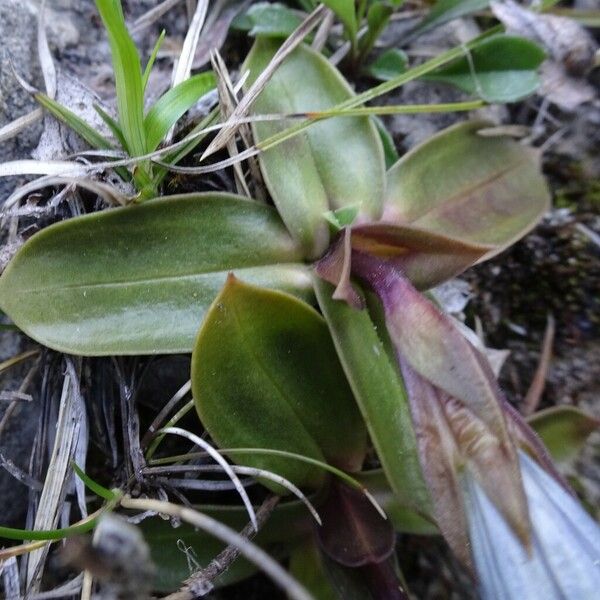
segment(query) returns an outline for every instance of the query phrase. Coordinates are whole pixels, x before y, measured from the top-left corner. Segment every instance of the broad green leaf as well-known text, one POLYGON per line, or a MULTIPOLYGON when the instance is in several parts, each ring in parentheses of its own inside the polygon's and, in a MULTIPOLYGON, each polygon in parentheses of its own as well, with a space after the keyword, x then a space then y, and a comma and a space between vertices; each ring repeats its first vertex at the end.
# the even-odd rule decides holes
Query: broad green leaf
POLYGON ((573 460, 583 448, 589 436, 600 428, 600 421, 574 406, 556 406, 537 412, 528 419, 528 423, 540 437, 554 460, 563 463, 573 460))
MULTIPOLYGON (((201 421, 216 442, 223 448, 254 447, 289 451, 329 463, 349 471, 358 471, 363 460, 366 442, 366 431, 338 360, 325 322, 313 308, 290 295, 249 285, 231 276, 208 312, 199 333, 192 357, 192 391, 201 421)), ((323 471, 311 465, 274 456, 236 455, 235 461, 276 472, 300 486, 318 487, 323 481, 323 471)))
POLYGON ((351 386, 384 470, 394 492, 403 504, 414 508, 421 513, 428 513, 430 505, 429 496, 421 472, 409 406, 403 384, 397 369, 391 360, 377 329, 366 310, 358 310, 350 307, 345 302, 332 299, 333 287, 320 279, 315 278, 314 283, 319 305, 328 324, 347 378, 351 386))
MULTIPOLYGON (((373 123, 366 117, 331 118, 313 125, 305 132, 262 153, 259 157, 266 184, 281 215, 293 237, 301 243, 307 257, 316 258, 327 248, 329 233, 325 212, 352 205, 361 207, 360 214, 369 219, 380 217, 384 180, 383 150, 373 123)), ((276 72, 255 103, 254 112, 258 114, 281 113, 285 114, 328 109, 353 97, 351 89, 336 69, 322 56, 305 47, 298 47, 276 72)), ((250 69, 249 86, 268 65, 278 46, 274 41, 258 38, 243 68, 250 69)), ((290 124, 284 121, 254 123, 256 141, 263 140, 286 128, 290 124)))
POLYGON ((484 9, 488 7, 490 0, 438 0, 429 13, 418 26, 417 31, 422 33, 455 19, 484 9))
POLYGON ((302 265, 298 264, 300 253, 273 209, 232 195, 210 193, 167 197, 131 207, 111 210, 58 223, 33 236, 18 252, 0 278, 0 306, 23 331, 44 345, 73 354, 106 355, 190 352, 203 315, 223 285, 228 272, 234 271, 246 280, 265 286, 284 289, 308 298, 310 282, 302 265))
POLYGON ((407 71, 408 59, 406 53, 399 49, 391 48, 380 55, 368 66, 366 70, 368 74, 377 79, 383 81, 388 81, 407 71))
POLYGON ((344 25, 348 34, 348 36, 351 40, 355 39, 357 33, 358 27, 355 10, 355 4, 354 0, 322 0, 323 4, 330 8, 344 25))
POLYGON ((146 134, 147 152, 153 152, 162 141, 170 129, 179 119, 188 110, 204 95, 216 86, 216 79, 212 70, 191 77, 170 89, 151 107, 144 119, 144 125, 146 134))
POLYGON ((235 18, 232 24, 233 28, 238 30, 247 31, 249 36, 255 36, 259 35, 269 37, 287 37, 302 23, 302 16, 288 7, 279 3, 260 2, 253 5, 243 14, 235 18))
POLYGON ((136 47, 127 29, 120 0, 96 0, 96 5, 107 31, 111 50, 116 88, 119 121, 130 151, 134 155, 145 155, 146 147, 143 120, 144 99, 140 58, 136 47))
POLYGON ((488 123, 473 121, 459 124, 442 131, 406 154, 388 172, 383 221, 402 225, 407 224, 469 243, 490 245, 494 247, 485 257, 498 253, 530 230, 548 209, 550 198, 546 183, 540 170, 538 153, 506 137, 484 137, 477 133, 488 123))
POLYGON ((425 79, 451 84, 469 93, 477 95, 488 102, 502 103, 517 101, 533 93, 537 88, 540 82, 537 69, 545 59, 545 53, 537 44, 522 37, 506 35, 496 35, 484 40, 471 51, 470 55, 459 59, 427 75, 425 79))
MULTIPOLYGON (((154 590, 158 592, 169 592, 180 588, 183 581, 191 574, 190 565, 194 568, 194 560, 203 568, 224 549, 223 543, 203 531, 197 530, 185 522, 175 528, 170 521, 166 521, 158 517, 153 517, 142 521, 138 526, 150 548, 152 558, 156 568, 154 590)), ((303 504, 299 502, 286 502, 277 506, 253 541, 272 554, 276 551, 283 559, 292 546, 310 534, 312 527, 311 518, 303 504)), ((248 514, 245 508, 233 506, 206 505, 195 507, 200 511, 237 530, 241 529, 248 523, 248 514)), ((232 584, 251 575, 256 571, 256 567, 240 556, 215 582, 217 587, 232 584)))

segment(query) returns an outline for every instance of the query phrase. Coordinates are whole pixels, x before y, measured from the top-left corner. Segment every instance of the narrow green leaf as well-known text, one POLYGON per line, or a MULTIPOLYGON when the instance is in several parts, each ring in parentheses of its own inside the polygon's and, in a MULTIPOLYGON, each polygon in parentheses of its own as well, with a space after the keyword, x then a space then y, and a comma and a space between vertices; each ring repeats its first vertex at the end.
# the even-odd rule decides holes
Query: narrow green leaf
POLYGON ((216 79, 212 70, 190 77, 175 87, 168 90, 149 110, 144 120, 144 125, 146 133, 147 152, 153 152, 162 141, 170 129, 179 119, 188 110, 204 95, 216 86, 216 79))
POLYGON ((99 149, 112 149, 113 147, 110 141, 92 127, 69 109, 42 93, 36 93, 35 98, 37 102, 49 111, 54 116, 73 130, 94 148, 99 149))
POLYGON ((127 144, 120 127, 116 120, 112 117, 100 106, 95 104, 94 109, 104 122, 109 128, 115 137, 118 141, 124 151, 130 154, 127 144))
MULTIPOLYGON (((192 391, 202 423, 221 448, 260 447, 289 451, 332 464, 349 471, 358 471, 363 460, 366 442, 365 428, 337 358, 326 324, 314 309, 290 295, 245 284, 231 276, 208 312, 199 333, 192 357, 192 391)), ((305 463, 293 462, 273 456, 234 453, 236 461, 277 473, 299 486, 317 487, 323 482, 324 471, 305 463)))
POLYGON ((119 494, 102 486, 89 477, 74 461, 72 465, 76 474, 83 482, 87 488, 103 499, 111 501, 118 500, 119 494))
POLYGON ((583 448, 589 436, 600 428, 600 421, 576 407, 566 405, 553 407, 537 412, 528 419, 528 423, 540 437, 554 460, 563 463, 573 460, 583 448))
POLYGON ((0 278, 0 306, 22 330, 41 343, 56 349, 75 354, 100 355, 190 352, 203 315, 223 285, 228 272, 234 271, 246 280, 260 285, 284 289, 310 299, 310 283, 303 265, 297 263, 301 255, 273 209, 232 195, 211 193, 166 197, 137 206, 107 211, 58 223, 33 236, 18 252, 0 278))
POLYGON ((145 153, 146 145, 144 136, 143 117, 144 102, 141 67, 139 54, 133 41, 127 30, 120 0, 96 0, 96 5, 108 34, 112 57, 116 89, 119 121, 130 151, 135 157, 145 153))
POLYGON ((427 75, 424 79, 452 84, 468 93, 475 94, 488 102, 504 103, 517 101, 533 93, 537 88, 540 82, 537 70, 546 57, 544 52, 536 43, 521 37, 500 34, 484 40, 466 56, 427 75))
POLYGON ((381 140, 384 152, 385 164, 387 169, 391 168, 395 162, 399 159, 399 156, 391 134, 380 117, 375 116, 372 117, 381 140))
POLYGON ((258 2, 252 5, 244 14, 240 15, 233 20, 232 27, 235 29, 248 32, 249 36, 261 36, 278 38, 287 37, 302 23, 302 16, 281 3, 258 2))
POLYGON ((165 37, 167 31, 162 30, 160 34, 149 58, 143 73, 142 78, 142 89, 143 93, 145 92, 150 75, 158 53, 161 47, 165 37))
MULTIPOLYGON (((374 124, 366 117, 332 118, 315 124, 305 132, 261 154, 259 158, 267 186, 280 213, 290 232, 302 245, 307 257, 318 257, 327 247, 329 235, 325 212, 350 205, 360 205, 363 217, 377 219, 380 215, 383 190, 383 151, 374 124)), ((290 113, 326 110, 351 98, 353 93, 338 71, 322 56, 305 47, 298 47, 276 72, 253 106, 256 113, 290 113)), ((251 70, 247 86, 251 84, 266 67, 277 49, 277 42, 258 38, 243 68, 251 70)), ((260 141, 286 129, 286 122, 254 123, 255 138, 260 141)))
POLYGON ((550 198, 545 180, 541 174, 537 152, 520 144, 508 137, 484 137, 477 134, 488 123, 473 121, 451 127, 437 134, 405 155, 388 171, 384 215, 383 220, 389 223, 407 224, 460 240, 466 243, 494 246, 485 257, 498 253, 530 230, 548 209, 550 198))
POLYGON ((377 79, 383 81, 389 81, 406 72, 408 64, 408 58, 405 52, 399 49, 392 48, 384 52, 373 61, 366 69, 368 74, 377 79))
POLYGON ((490 0, 438 0, 434 5, 428 14, 418 26, 417 31, 421 33, 432 29, 457 18, 465 16, 484 9, 489 6, 490 0))
POLYGON ((383 329, 377 329, 366 310, 357 310, 348 306, 345 302, 332 299, 333 287, 316 277, 314 283, 318 302, 330 329, 337 352, 366 424, 384 470, 394 492, 404 505, 413 507, 421 513, 427 514, 430 506, 430 500, 422 475, 408 401, 401 378, 378 332, 383 329))

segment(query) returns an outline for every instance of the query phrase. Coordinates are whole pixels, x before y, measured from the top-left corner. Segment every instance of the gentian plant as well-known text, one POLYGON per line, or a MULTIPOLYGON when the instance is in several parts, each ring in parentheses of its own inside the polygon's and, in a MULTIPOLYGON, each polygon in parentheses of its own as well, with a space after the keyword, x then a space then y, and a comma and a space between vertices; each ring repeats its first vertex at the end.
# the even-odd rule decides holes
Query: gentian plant
MULTIPOLYGON (((0 278, 0 306, 24 332, 44 345, 63 352, 89 356, 192 353, 191 387, 200 422, 215 443, 237 464, 275 474, 310 494, 323 523, 311 529, 288 503, 278 508, 287 534, 274 537, 290 557, 290 570, 318 597, 339 597, 339 589, 353 589, 359 598, 406 598, 407 594, 393 559, 394 531, 441 532, 464 565, 472 572, 485 599, 591 598, 600 584, 600 531, 556 470, 540 439, 504 399, 484 351, 472 343, 428 293, 431 288, 496 255, 530 230, 549 207, 549 194, 540 171, 537 152, 493 130, 487 122, 469 121, 446 129, 406 154, 386 172, 381 138, 369 116, 353 115, 326 120, 315 117, 313 125, 259 155, 260 170, 274 206, 231 194, 211 193, 169 196, 56 224, 31 237, 19 251, 0 278), (362 492, 386 489, 388 521, 381 516, 362 492), (383 471, 362 472, 370 440, 383 471)), ((275 72, 252 106, 255 114, 322 112, 352 99, 353 93, 341 74, 319 53, 300 45, 275 72)), ((244 65, 250 87, 276 54, 279 43, 259 37, 244 65)), ((287 124, 273 120, 252 123, 256 143, 285 131, 287 124)), ((278 495, 287 493, 280 480, 264 478, 260 481, 278 495)), ((275 539, 267 529, 259 540, 267 546, 275 539)))

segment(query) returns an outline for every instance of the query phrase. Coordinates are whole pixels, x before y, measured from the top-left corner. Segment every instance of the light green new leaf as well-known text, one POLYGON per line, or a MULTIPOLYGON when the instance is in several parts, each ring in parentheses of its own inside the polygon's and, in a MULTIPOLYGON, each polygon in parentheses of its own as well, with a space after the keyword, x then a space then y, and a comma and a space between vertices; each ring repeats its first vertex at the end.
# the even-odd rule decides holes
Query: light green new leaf
POLYGON ((112 57, 116 89, 119 121, 130 151, 133 156, 145 155, 146 147, 143 122, 144 101, 141 66, 139 54, 126 26, 120 0, 96 0, 97 7, 108 34, 112 57))
POLYGON ((228 272, 234 271, 246 280, 265 286, 284 289, 308 298, 310 283, 303 265, 299 264, 300 252, 285 230, 274 210, 232 195, 212 193, 169 197, 126 208, 111 210, 58 223, 33 236, 18 252, 0 278, 0 306, 23 331, 44 345, 69 353, 87 355, 113 355, 190 352, 203 315, 223 285, 228 272))
POLYGON ((583 448, 589 436, 600 428, 600 421, 574 406, 556 406, 537 412, 528 419, 528 423, 540 437, 555 461, 564 463, 573 460, 583 448))
POLYGON ((188 110, 204 95, 216 86, 216 79, 212 70, 191 77, 170 89, 153 105, 146 115, 144 122, 147 146, 145 151, 150 152, 155 150, 162 141, 170 129, 179 119, 188 110))
POLYGON ((406 506, 411 506, 422 513, 428 513, 430 500, 423 478, 417 452, 416 443, 408 401, 401 377, 391 360, 377 329, 367 311, 354 309, 344 302, 332 299, 333 286, 315 277, 314 282, 318 302, 330 329, 337 352, 362 414, 390 485, 401 502, 406 506))
POLYGON ((417 31, 421 33, 432 29, 457 18, 482 10, 488 7, 490 0, 438 0, 429 13, 418 26, 417 31))
POLYGON ((541 173, 537 152, 506 137, 485 137, 478 134, 479 130, 490 125, 484 122, 467 122, 446 129, 404 155, 388 172, 383 221, 402 225, 407 224, 470 243, 495 246, 484 258, 488 258, 504 249, 530 230, 549 208, 550 198, 546 183, 541 173))
MULTIPOLYGON (((192 357, 192 391, 201 421, 214 440, 223 448, 256 447, 288 451, 329 463, 348 471, 360 469, 366 448, 366 430, 340 365, 325 322, 313 308, 290 295, 245 284, 231 275, 207 314, 199 333, 192 357)), ((269 455, 236 455, 236 462, 272 471, 288 479, 298 486, 318 487, 323 481, 324 471, 309 464, 269 455)))
POLYGON ((425 79, 452 84, 469 93, 477 95, 488 102, 504 103, 517 101, 533 93, 537 88, 540 82, 537 69, 545 59, 545 53, 538 45, 522 37, 506 35, 496 35, 484 40, 466 56, 426 76, 425 79))
MULTIPOLYGON (((345 117, 330 119, 313 125, 303 133, 261 154, 259 158, 266 184, 285 223, 295 239, 301 243, 308 258, 317 258, 326 248, 330 238, 325 212, 354 204, 360 208, 359 214, 370 219, 380 217, 384 180, 384 163, 382 146, 375 127, 367 117, 345 117)), ((258 114, 281 113, 285 114, 328 109, 352 97, 353 93, 338 71, 322 56, 305 47, 298 47, 276 72, 254 104, 254 112, 258 114)), ((271 40, 258 38, 242 70, 250 69, 250 76, 247 85, 251 84, 266 67, 277 50, 278 44, 271 40)), ((253 124, 257 141, 263 140, 288 127, 289 123, 272 121, 253 124)))

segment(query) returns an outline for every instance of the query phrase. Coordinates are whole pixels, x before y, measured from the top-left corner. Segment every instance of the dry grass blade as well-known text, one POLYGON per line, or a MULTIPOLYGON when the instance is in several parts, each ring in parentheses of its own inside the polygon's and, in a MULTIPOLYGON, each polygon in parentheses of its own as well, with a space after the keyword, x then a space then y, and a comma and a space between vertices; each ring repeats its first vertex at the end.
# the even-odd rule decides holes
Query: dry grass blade
POLYGON ((167 502, 149 499, 133 499, 125 496, 121 501, 123 508, 143 511, 148 510, 178 518, 210 534, 231 546, 238 548, 241 555, 269 575, 284 591, 293 600, 314 600, 311 594, 299 583, 278 563, 259 547, 232 529, 207 515, 194 510, 167 502))
POLYGON ((141 446, 142 450, 147 449, 150 442, 154 435, 164 422, 168 415, 191 390, 191 380, 188 380, 171 398, 160 411, 149 427, 148 430, 141 440, 141 446))
POLYGON ((2 575, 4 587, 5 599, 8 600, 18 600, 21 598, 20 591, 20 586, 19 584, 20 580, 18 566, 16 558, 13 556, 0 563, 0 572, 2 575))
POLYGON ((311 46, 313 50, 320 52, 326 43, 335 19, 335 14, 331 9, 327 9, 325 16, 316 33, 311 46))
MULTIPOLYGON (((326 8, 320 4, 285 41, 276 53, 267 67, 258 77, 239 103, 229 120, 231 122, 245 115, 274 73, 291 52, 295 49, 321 20, 325 14, 326 8)), ((203 160, 224 146, 235 133, 238 128, 237 124, 231 123, 231 125, 223 129, 208 146, 200 159, 203 160)))
MULTIPOLYGON (((49 530, 56 527, 61 512, 67 485, 70 475, 70 463, 73 458, 78 437, 81 417, 80 411, 78 382, 73 380, 73 375, 67 371, 64 380, 54 444, 47 473, 34 522, 33 530, 49 530)), ((38 591, 42 575, 48 547, 31 552, 27 567, 27 579, 28 589, 33 592, 38 591)))
POLYGON ((0 164, 0 177, 9 176, 34 175, 84 175, 86 171, 84 166, 79 163, 68 161, 42 161, 30 159, 22 159, 20 160, 10 161, 0 164))
POLYGON ((196 49, 199 39, 201 31, 205 21, 208 8, 208 0, 202 0, 198 3, 186 35, 184 41, 180 56, 175 65, 172 78, 172 87, 174 87, 189 77, 196 49))
POLYGON ((15 557, 32 552, 32 551, 40 548, 49 543, 46 541, 36 541, 0 549, 0 570, 11 557, 15 557))
POLYGON ((0 129, 0 143, 8 141, 25 129, 38 121, 43 117, 43 109, 38 108, 12 121, 1 128, 0 129))
POLYGON ((541 350, 540 359, 530 386, 523 403, 521 414, 528 416, 534 413, 539 404, 544 390, 546 377, 552 356, 552 350, 555 333, 555 319, 550 313, 547 318, 547 323, 541 350))
POLYGON ((14 366, 31 357, 38 356, 39 354, 39 350, 29 350, 13 356, 1 362, 0 363, 0 373, 9 369, 14 366))
POLYGON ((149 27, 172 8, 182 1, 180 0, 165 0, 142 15, 134 22, 130 28, 130 33, 133 35, 149 27))
POLYGON ((46 93, 50 98, 54 99, 57 88, 57 79, 56 70, 52 56, 49 47, 45 29, 45 12, 46 0, 43 0, 39 10, 38 17, 37 39, 38 53, 41 68, 45 85, 46 93))
POLYGON ((46 187, 57 185, 71 185, 81 187, 96 194, 104 199, 107 204, 112 205, 119 205, 123 206, 129 204, 129 199, 111 185, 92 180, 79 177, 45 176, 37 179, 19 188, 8 197, 0 210, 0 214, 5 215, 10 215, 13 207, 23 198, 33 192, 46 187))
MULTIPOLYGON (((217 77, 217 87, 219 96, 221 113, 222 117, 226 119, 233 113, 237 104, 237 100, 228 71, 218 51, 211 53, 211 62, 214 71, 217 77)), ((236 162, 233 166, 237 191, 242 195, 250 198, 251 194, 240 162, 236 162)), ((231 158, 235 157, 239 154, 235 137, 232 137, 227 144, 227 148, 231 158)))
POLYGON ((249 498, 242 484, 232 468, 218 451, 205 441, 198 436, 178 427, 168 427, 160 431, 161 433, 168 434, 178 435, 186 438, 207 452, 223 469, 234 484, 248 512, 251 521, 254 525, 256 529, 258 528, 255 511, 249 498))

